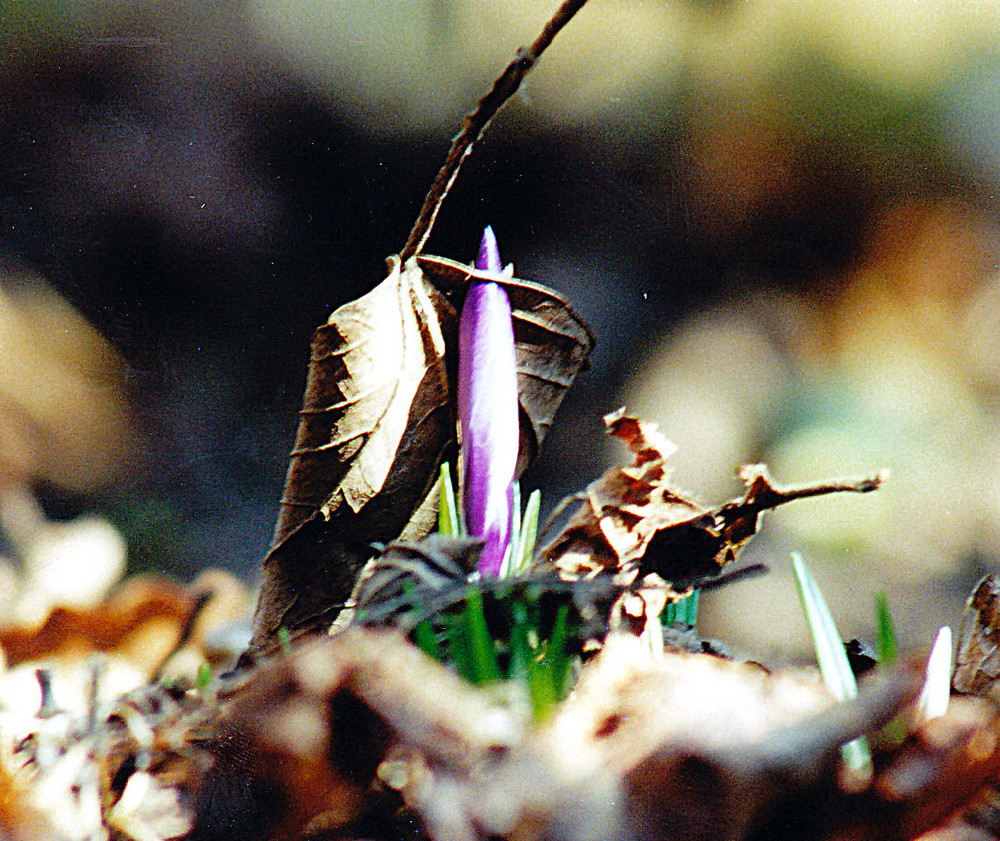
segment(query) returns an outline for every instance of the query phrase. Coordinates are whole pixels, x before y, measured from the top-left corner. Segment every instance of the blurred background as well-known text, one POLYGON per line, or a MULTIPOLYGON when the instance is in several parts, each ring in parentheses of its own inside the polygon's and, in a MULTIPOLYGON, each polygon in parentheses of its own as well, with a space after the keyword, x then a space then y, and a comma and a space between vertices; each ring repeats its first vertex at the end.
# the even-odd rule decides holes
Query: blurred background
MULTIPOLYGON (((562 289, 598 334, 593 366, 570 393, 540 461, 525 479, 552 506, 625 456, 604 440, 600 416, 624 403, 677 441, 676 481, 709 505, 738 494, 736 469, 746 461, 768 461, 776 480, 789 483, 889 469, 891 480, 877 495, 801 502, 773 514, 746 559, 768 561, 771 575, 703 598, 703 630, 754 652, 809 647, 785 559, 796 548, 810 560, 845 635, 866 632, 876 590, 886 589, 906 643, 929 646, 938 623, 956 623, 966 591, 981 573, 1000 568, 1000 1, 797 0, 592 0, 557 40, 470 158, 438 221, 426 252, 469 261, 487 223, 519 275, 562 289)), ((310 334, 336 306, 367 291, 384 276, 384 258, 400 249, 461 117, 555 9, 555 0, 222 0, 214 2, 24 1, 0 6, 0 481, 34 485, 50 518, 100 512, 125 536, 129 569, 188 577, 216 565, 253 577, 270 541, 305 378, 310 334)))

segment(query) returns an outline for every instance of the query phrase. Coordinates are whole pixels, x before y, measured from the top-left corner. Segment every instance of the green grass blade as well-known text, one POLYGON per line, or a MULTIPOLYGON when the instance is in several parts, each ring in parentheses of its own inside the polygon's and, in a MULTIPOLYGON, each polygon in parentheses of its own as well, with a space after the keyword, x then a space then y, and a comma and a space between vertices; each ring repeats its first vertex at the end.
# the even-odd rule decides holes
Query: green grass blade
POLYGON ((700 594, 700 590, 694 589, 691 594, 679 603, 679 614, 678 618, 681 623, 693 629, 696 624, 700 594))
MULTIPOLYGON (((857 686, 840 636, 828 607, 816 581, 799 553, 792 553, 793 568, 798 592, 813 639, 818 663, 825 684, 833 696, 842 702, 857 695, 857 686)), ((872 772, 871 755, 866 739, 860 738, 842 746, 842 752, 846 765, 869 778, 872 772)))
POLYGON ((439 661, 443 658, 432 624, 426 619, 416 624, 412 632, 414 641, 421 650, 430 657, 439 661))
POLYGON ((448 657, 459 676, 471 684, 477 684, 477 671, 470 651, 463 614, 455 617, 450 617, 445 625, 445 631, 448 657))
POLYGON ((838 700, 845 700, 857 694, 856 682, 844 649, 843 644, 825 600, 814 578, 800 555, 792 553, 793 567, 799 594, 815 646, 818 661, 825 684, 838 700))
POLYGON ((664 651, 663 625, 660 616, 648 618, 639 637, 640 643, 654 659, 662 658, 664 651))
MULTIPOLYGON (((875 597, 876 620, 875 625, 875 646, 879 671, 889 670, 898 659, 898 643, 886 593, 880 590, 875 597)), ((882 728, 882 736, 889 744, 900 745, 907 737, 907 724, 902 716, 897 716, 882 728)))
POLYGON ((514 573, 514 560, 519 552, 519 545, 521 534, 521 500, 520 485, 519 481, 513 481, 511 488, 511 504, 510 533, 504 567, 501 573, 502 578, 514 573))
POLYGON ((876 593, 876 651, 880 669, 886 669, 892 666, 898 659, 898 647, 897 638, 888 604, 888 600, 884 590, 876 593))
POLYGON ((552 670, 544 660, 533 662, 529 673, 528 686, 533 714, 537 720, 544 720, 555 708, 559 701, 553 678, 552 670))
POLYGON ((566 647, 569 635, 568 630, 569 605, 563 604, 558 609, 551 636, 546 651, 546 662, 551 670, 553 687, 557 700, 564 698, 568 691, 567 678, 572 659, 567 652, 566 647))
POLYGON ((541 491, 536 489, 529 495, 520 527, 520 533, 517 542, 517 553, 513 556, 512 565, 512 574, 519 575, 526 573, 530 567, 534 552, 537 534, 541 491))
POLYGON ((495 643, 489 632, 486 621, 482 594, 474 588, 469 590, 466 600, 466 605, 463 617, 464 635, 468 643, 468 650, 476 677, 474 682, 478 684, 499 681, 501 677, 495 643))
POLYGON ((196 687, 199 692, 205 693, 212 683, 214 676, 210 664, 205 661, 201 661, 198 666, 196 676, 196 687))
POLYGON ((660 616, 661 624, 669 628, 672 627, 677 620, 678 612, 677 602, 668 602, 665 606, 660 616))
POLYGON ((511 620, 511 648, 510 671, 509 678, 528 683, 532 656, 529 638, 529 623, 527 607, 520 598, 512 596, 510 608, 511 620))
POLYGON ((455 492, 451 474, 450 464, 446 462, 441 465, 439 483, 438 524, 438 532, 443 535, 454 537, 460 536, 463 531, 457 508, 455 492))

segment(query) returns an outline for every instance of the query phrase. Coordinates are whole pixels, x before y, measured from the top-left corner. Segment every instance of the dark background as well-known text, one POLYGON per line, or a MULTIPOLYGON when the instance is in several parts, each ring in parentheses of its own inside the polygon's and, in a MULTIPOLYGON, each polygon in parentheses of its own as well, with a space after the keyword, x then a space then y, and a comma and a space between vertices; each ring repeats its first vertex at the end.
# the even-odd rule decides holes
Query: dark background
MULTIPOLYGON (((108 338, 124 362, 133 430, 116 473, 84 493, 47 481, 40 492, 53 517, 95 508, 110 517, 128 537, 131 568, 186 575, 217 564, 252 576, 269 543, 304 382, 310 333, 336 306, 371 289, 384 275, 384 258, 400 249, 459 121, 514 51, 538 30, 554 3, 425 3, 29 3, 0 5, 0 253, 53 286, 108 338)), ((687 317, 767 295, 792 296, 817 313, 844 292, 859 268, 885 256, 884 236, 905 244, 916 223, 946 207, 966 247, 962 296, 991 278, 1000 168, 1000 65, 994 3, 953 12, 948 3, 928 4, 917 19, 891 3, 819 5, 808 16, 778 2, 657 4, 604 0, 583 9, 469 159, 425 251, 471 261, 483 226, 490 223, 518 274, 561 289, 591 323, 599 342, 591 367, 568 397, 543 456, 524 483, 542 487, 548 506, 596 476, 606 463, 599 417, 627 399, 665 341, 683 335, 687 317), (882 224, 903 214, 890 236, 882 224)), ((993 561, 980 545, 955 550, 953 571, 961 583, 993 561)), ((766 456, 771 432, 763 431, 741 458, 766 456)), ((696 387, 706 393, 731 374, 709 370, 696 387)), ((946 276, 957 257, 929 248, 946 276)), ((729 486, 714 480, 702 488, 714 503, 729 486)))

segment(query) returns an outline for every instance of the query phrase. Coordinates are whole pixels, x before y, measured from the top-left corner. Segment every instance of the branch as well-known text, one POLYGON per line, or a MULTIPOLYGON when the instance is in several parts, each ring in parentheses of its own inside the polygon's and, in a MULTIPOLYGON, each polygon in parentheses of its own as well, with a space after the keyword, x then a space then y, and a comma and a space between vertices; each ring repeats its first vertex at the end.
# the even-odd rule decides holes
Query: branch
POLYGON ((425 198, 418 217, 400 254, 400 258, 403 263, 420 252, 427 240, 442 204, 457 176, 461 165, 498 111, 519 88, 525 77, 558 33, 585 4, 588 0, 565 0, 530 47, 520 49, 501 75, 495 81, 492 88, 464 118, 459 133, 454 137, 446 159, 425 198))

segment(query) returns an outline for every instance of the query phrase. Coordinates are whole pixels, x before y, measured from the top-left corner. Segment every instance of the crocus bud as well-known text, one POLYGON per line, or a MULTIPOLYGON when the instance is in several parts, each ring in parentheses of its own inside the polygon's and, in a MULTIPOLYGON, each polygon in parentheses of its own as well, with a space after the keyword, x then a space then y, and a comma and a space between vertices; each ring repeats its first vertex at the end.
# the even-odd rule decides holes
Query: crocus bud
MULTIPOLYGON (((509 299, 503 287, 491 281, 474 281, 469 289, 460 319, 459 336, 458 406, 463 466, 463 503, 468 534, 486 539, 479 565, 481 574, 495 576, 499 573, 510 538, 511 492, 519 446, 518 394, 515 349, 509 299)), ((501 266, 496 240, 491 228, 486 227, 475 268, 500 276, 501 266)))

